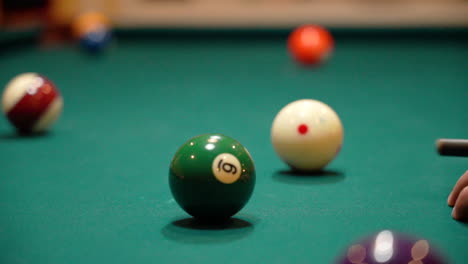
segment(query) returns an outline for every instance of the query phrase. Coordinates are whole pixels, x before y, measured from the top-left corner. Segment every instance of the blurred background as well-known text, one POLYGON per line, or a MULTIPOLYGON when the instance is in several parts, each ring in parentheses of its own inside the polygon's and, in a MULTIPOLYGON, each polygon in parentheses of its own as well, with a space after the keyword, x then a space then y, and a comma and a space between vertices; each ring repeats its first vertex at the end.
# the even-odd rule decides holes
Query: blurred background
POLYGON ((110 17, 116 27, 152 27, 171 28, 178 27, 189 28, 196 27, 273 28, 288 28, 304 23, 315 23, 335 27, 468 27, 468 0, 221 0, 64 0, 0 0, 0 25, 5 29, 35 27, 45 25, 56 28, 68 26, 77 14, 87 11, 99 11, 110 17))

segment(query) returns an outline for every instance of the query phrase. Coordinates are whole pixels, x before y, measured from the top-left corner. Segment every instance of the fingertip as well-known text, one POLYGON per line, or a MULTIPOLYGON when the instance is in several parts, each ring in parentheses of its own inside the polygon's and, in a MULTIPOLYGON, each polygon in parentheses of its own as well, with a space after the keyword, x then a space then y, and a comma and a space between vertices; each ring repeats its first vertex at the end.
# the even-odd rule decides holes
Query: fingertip
POLYGON ((465 187, 459 194, 455 203, 455 205, 452 211, 452 217, 457 220, 460 221, 468 221, 468 187, 465 187))
POLYGON ((454 208, 452 211, 452 216, 455 220, 459 220, 459 216, 458 211, 454 208))
POLYGON ((447 201, 448 205, 452 207, 456 205, 458 198, 463 190, 464 188, 468 187, 468 171, 461 176, 453 188, 449 196, 448 195, 447 201))
POLYGON ((453 192, 451 192, 448 197, 447 200, 448 205, 451 207, 453 207, 455 204, 455 199, 453 197, 453 192))

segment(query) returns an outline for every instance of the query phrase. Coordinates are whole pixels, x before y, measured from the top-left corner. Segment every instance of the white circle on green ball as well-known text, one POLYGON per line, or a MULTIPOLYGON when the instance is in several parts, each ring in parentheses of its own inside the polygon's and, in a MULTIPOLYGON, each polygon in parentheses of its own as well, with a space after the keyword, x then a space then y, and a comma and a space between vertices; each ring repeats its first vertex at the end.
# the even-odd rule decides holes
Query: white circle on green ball
POLYGON ((231 184, 235 182, 240 178, 242 171, 240 161, 233 155, 229 153, 222 153, 217 156, 213 161, 212 166, 212 171, 216 179, 222 183, 227 184, 231 184))

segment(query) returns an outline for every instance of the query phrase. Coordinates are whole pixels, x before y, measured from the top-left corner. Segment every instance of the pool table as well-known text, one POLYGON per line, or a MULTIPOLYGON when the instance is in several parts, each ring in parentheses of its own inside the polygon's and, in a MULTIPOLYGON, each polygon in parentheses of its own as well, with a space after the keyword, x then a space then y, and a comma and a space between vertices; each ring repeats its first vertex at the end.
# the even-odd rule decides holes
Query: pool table
POLYGON ((8 36, 0 48, 0 84, 4 85, 18 73, 33 71, 47 75, 63 93, 65 107, 62 116, 49 133, 35 136, 18 136, 4 117, 0 122, 0 263, 25 263, 46 264, 112 263, 331 263, 357 239, 379 230, 391 229, 427 239, 448 257, 448 263, 463 264, 468 262, 468 224, 453 220, 446 201, 451 188, 468 167, 468 159, 460 157, 441 157, 435 151, 436 138, 468 138, 468 31, 463 29, 332 29, 336 43, 335 52, 328 62, 319 67, 304 67, 295 63, 286 52, 287 30, 214 30, 128 29, 116 30, 112 45, 101 54, 87 54, 72 43, 48 46, 39 45, 28 35, 17 38, 8 36), (248 204, 227 223, 209 225, 196 223, 174 201, 168 185, 169 164, 178 147, 190 138, 203 133, 221 133, 237 139, 250 151, 256 166, 256 187, 248 204), (304 98, 313 98, 327 103, 339 114, 344 127, 344 145, 338 156, 322 172, 311 174, 294 174, 276 155, 271 144, 270 129, 276 113, 289 102, 304 98))

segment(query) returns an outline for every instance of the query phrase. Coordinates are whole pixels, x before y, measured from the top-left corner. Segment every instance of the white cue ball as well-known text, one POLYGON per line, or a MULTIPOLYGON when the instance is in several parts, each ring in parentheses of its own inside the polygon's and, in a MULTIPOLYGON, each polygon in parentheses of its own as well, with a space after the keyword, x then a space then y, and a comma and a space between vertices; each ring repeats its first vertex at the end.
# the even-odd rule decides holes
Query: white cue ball
POLYGON ((271 139, 274 148, 279 157, 293 169, 304 171, 313 171, 322 169, 333 160, 340 150, 343 142, 343 126, 336 112, 330 107, 324 103, 316 100, 308 99, 303 99, 287 104, 275 117, 271 130, 271 139))

